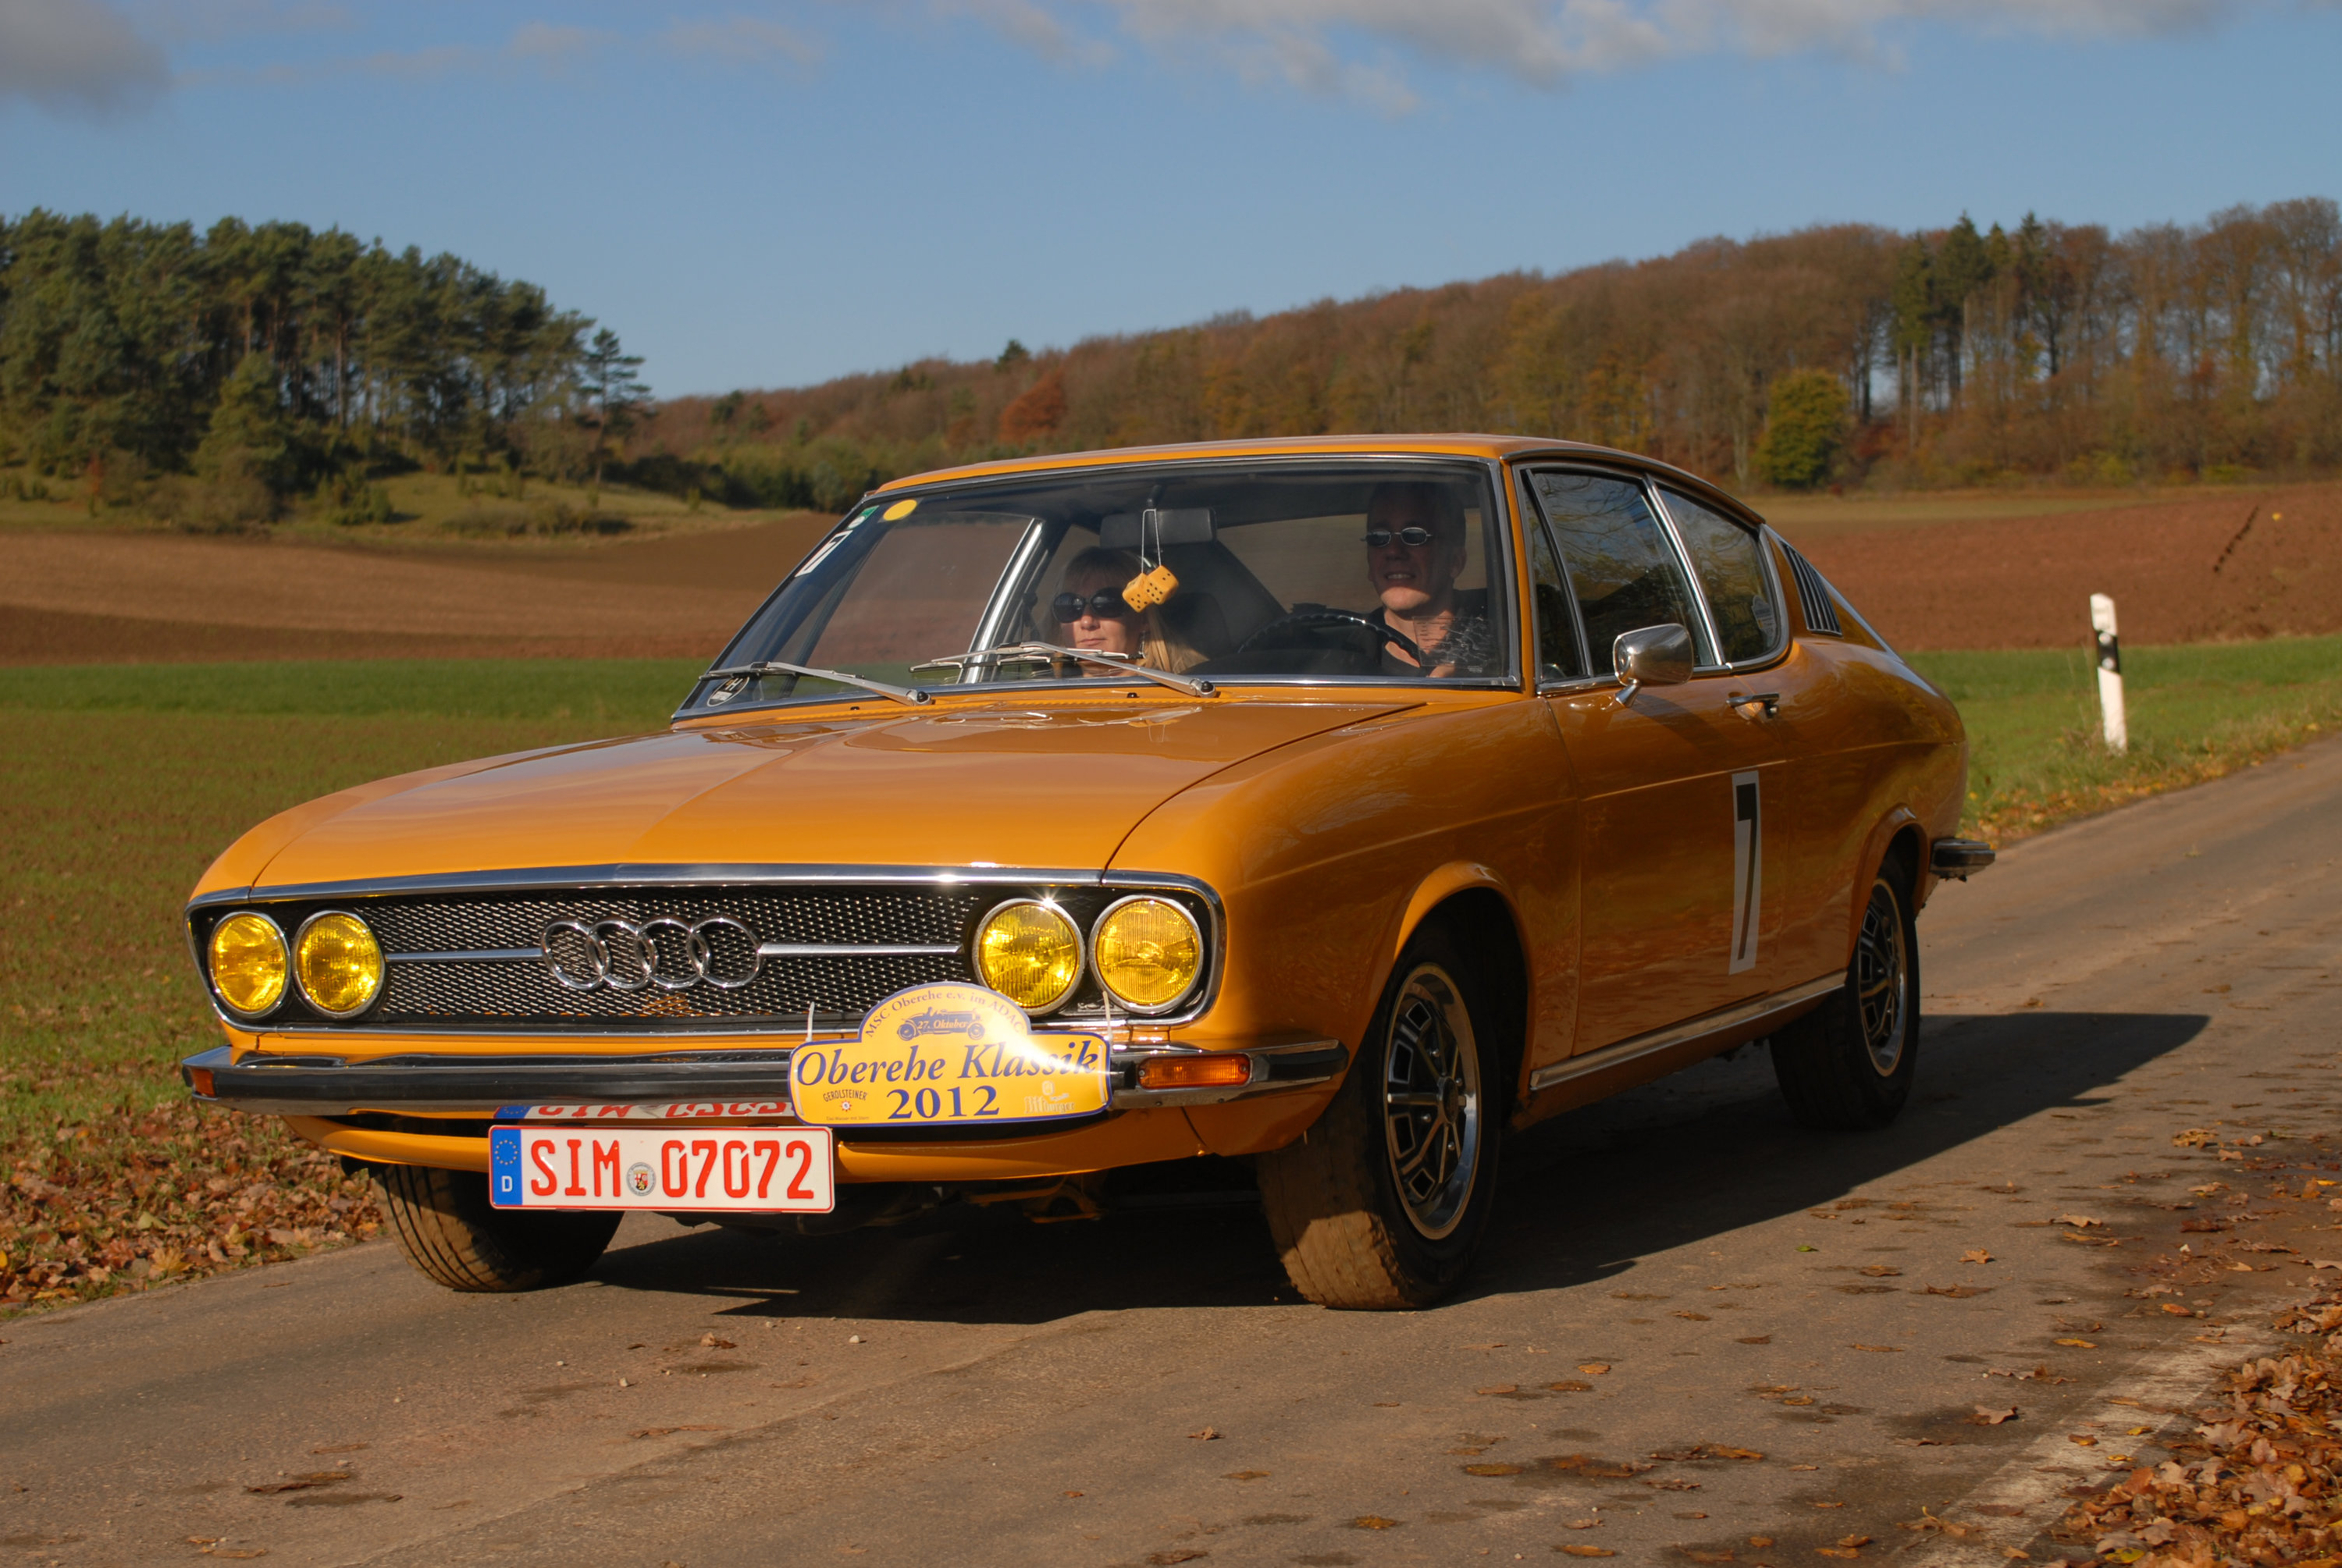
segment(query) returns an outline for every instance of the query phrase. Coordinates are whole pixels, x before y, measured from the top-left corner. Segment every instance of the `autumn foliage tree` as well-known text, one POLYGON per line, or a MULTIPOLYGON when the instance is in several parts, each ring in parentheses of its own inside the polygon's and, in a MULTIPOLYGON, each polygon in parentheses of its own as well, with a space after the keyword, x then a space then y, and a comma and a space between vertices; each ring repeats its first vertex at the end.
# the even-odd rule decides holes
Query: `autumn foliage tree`
POLYGON ((1755 454, 1756 471, 1769 483, 1788 489, 1810 489, 1828 480, 1840 454, 1849 421, 1850 399, 1838 377, 1816 368, 1792 370, 1771 383, 1767 424, 1755 454))

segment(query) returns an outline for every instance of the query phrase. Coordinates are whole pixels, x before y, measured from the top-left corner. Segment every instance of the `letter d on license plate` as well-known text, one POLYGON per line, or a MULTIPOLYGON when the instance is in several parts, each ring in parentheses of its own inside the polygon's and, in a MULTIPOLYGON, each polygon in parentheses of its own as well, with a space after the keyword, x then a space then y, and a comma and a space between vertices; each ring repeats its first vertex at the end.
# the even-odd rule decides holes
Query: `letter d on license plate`
POLYGON ((828 1213, 835 1207, 831 1134, 821 1127, 592 1127, 536 1124, 490 1128, 490 1189, 493 1206, 508 1209, 716 1211, 828 1213))

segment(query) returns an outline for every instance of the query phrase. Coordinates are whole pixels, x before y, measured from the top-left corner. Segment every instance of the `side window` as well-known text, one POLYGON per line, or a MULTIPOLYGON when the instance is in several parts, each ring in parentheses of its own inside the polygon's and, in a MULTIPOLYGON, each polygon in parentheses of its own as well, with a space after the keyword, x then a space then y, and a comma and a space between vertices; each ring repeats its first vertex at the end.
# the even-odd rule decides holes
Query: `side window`
POLYGON ((1735 664, 1762 658, 1777 648, 1784 623, 1765 567, 1760 542, 1751 532, 1674 490, 1663 490, 1665 504, 1707 599, 1723 662, 1735 664))
POLYGON ((1702 618, 1679 561, 1639 484, 1606 475, 1543 470, 1530 477, 1566 567, 1585 630, 1586 649, 1595 674, 1613 674, 1612 648, 1617 634, 1668 622, 1684 625, 1701 646, 1700 663, 1712 663, 1702 618))
POLYGON ((1565 577, 1545 528, 1539 523, 1535 504, 1524 497, 1524 516, 1532 580, 1532 591, 1536 624, 1537 674, 1540 683, 1576 679, 1585 675, 1585 662, 1565 577))

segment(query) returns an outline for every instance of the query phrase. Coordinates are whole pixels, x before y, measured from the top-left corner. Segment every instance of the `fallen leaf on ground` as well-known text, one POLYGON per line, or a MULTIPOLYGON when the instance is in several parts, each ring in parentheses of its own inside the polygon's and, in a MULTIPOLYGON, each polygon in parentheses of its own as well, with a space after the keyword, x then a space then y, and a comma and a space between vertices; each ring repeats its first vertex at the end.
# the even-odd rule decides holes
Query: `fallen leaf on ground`
POLYGON ((1169 1568, 1174 1565, 1201 1559, 1209 1555, 1208 1549, 1181 1548, 1154 1553, 1149 1554, 1146 1561, 1161 1568, 1169 1568))
POLYGON ((1899 1353, 1902 1347, 1867 1344, 1857 1343, 1849 1347, 1858 1351, 1884 1353, 1899 1353))
POLYGON ((1970 1419, 1975 1424, 1997 1425, 2017 1418, 2019 1411, 2015 1407, 2002 1407, 1998 1408, 1977 1405, 1970 1419))
POLYGON ((2072 1225, 2084 1228, 2103 1225, 2104 1222, 2098 1218, 2082 1215, 2077 1213, 2067 1213, 2056 1216, 2056 1223, 2072 1225))
POLYGON ((1858 1272, 1870 1277, 1891 1277, 1899 1276, 1903 1271, 1892 1266, 1881 1264, 1874 1264, 1862 1267, 1858 1272))
POLYGON ((1688 1548, 1683 1548, 1684 1555, 1692 1562, 1706 1564, 1715 1564, 1733 1563, 1736 1560, 1734 1551, 1728 1548, 1721 1551, 1705 1551, 1688 1548))
POLYGON ((1858 1549, 1830 1546, 1821 1546, 1815 1549, 1817 1553, 1829 1557, 1846 1559, 1858 1558, 1860 1554, 1858 1549))
POLYGON ((1570 1543, 1556 1546, 1555 1551, 1576 1556, 1592 1558, 1605 1558, 1617 1555, 1614 1550, 1589 1544, 1570 1543))
POLYGON ((305 1473, 272 1483, 245 1486, 246 1493, 271 1494, 330 1485, 352 1478, 352 1473, 345 1471, 305 1473))
POLYGON ((1924 1293, 1957 1299, 1965 1299, 1988 1293, 1994 1287, 1981 1287, 1965 1284, 1948 1286, 1931 1285, 1925 1287, 1924 1293))
POLYGON ((2064 1337, 2056 1339, 2053 1343, 2061 1346, 2076 1348, 2093 1349, 2098 1348, 2094 1342, 2076 1337, 2064 1337))
POLYGON ((1646 1478, 1640 1481, 1640 1484, 1657 1490, 1678 1491, 1699 1490, 1700 1483, 1677 1478, 1646 1478))
POLYGON ((1707 1314, 1684 1310, 1678 1310, 1670 1314, 1679 1318, 1697 1322, 1709 1322, 1713 1319, 1707 1314))
POLYGON ((2159 1308, 2163 1313, 2185 1318, 2193 1318, 2196 1314, 2191 1309, 2175 1303, 2163 1303, 2159 1308))
POLYGON ((1840 1539, 1837 1544, 1847 1548, 1857 1548, 1870 1543, 1873 1538, 1867 1535, 1849 1535, 1840 1539))
POLYGON ((1477 1476, 1504 1476, 1522 1473, 1524 1466, 1501 1463, 1471 1463, 1461 1467, 1464 1473, 1477 1476))
POLYGON ((1736 1343, 1753 1345, 1770 1344, 1772 1336, 1767 1334, 1741 1337, 1736 1343))
POLYGON ((1847 1506, 1842 1501, 1828 1501, 1827 1502, 1813 1502, 1810 1505, 1818 1509, 1838 1509, 1847 1506))
POLYGON ((1191 1440, 1208 1441, 1218 1440, 1221 1436, 1215 1428, 1208 1426, 1187 1434, 1191 1440))
POLYGON ((1947 1522, 1934 1515, 1923 1506, 1921 1517, 1916 1521, 1897 1522, 1898 1528, 1916 1533, 1935 1531, 1954 1538, 1963 1538, 1972 1533, 1972 1527, 1947 1522))
POLYGON ((1583 1530, 1600 1527, 1604 1522, 1598 1518, 1584 1518, 1567 1522, 1567 1527, 1576 1530, 1583 1530))
POLYGON ((1371 1514, 1356 1516, 1349 1523, 1351 1527, 1364 1530, 1381 1531, 1398 1527, 1403 1522, 1371 1514))
POLYGON ((1591 1376, 1606 1374, 1611 1369, 1611 1363, 1597 1362, 1590 1362, 1584 1363, 1578 1363, 1576 1369, 1579 1373, 1591 1376))
POLYGON ((1776 1543, 1774 1538, 1763 1536, 1752 1536, 1748 1538, 1747 1544, 1754 1549, 1764 1549, 1771 1547, 1776 1543))
POLYGON ((1223 1478, 1242 1482, 1267 1477, 1270 1473, 1255 1470, 1243 1470, 1237 1472, 1226 1473, 1223 1478))
POLYGON ((1990 1253, 1986 1249, 1978 1248, 1962 1252, 1959 1262, 1979 1264, 1987 1263, 1993 1261, 1990 1253))
POLYGON ((736 1348, 736 1343, 719 1338, 710 1332, 703 1335, 698 1343, 705 1347, 722 1349, 730 1349, 736 1348))

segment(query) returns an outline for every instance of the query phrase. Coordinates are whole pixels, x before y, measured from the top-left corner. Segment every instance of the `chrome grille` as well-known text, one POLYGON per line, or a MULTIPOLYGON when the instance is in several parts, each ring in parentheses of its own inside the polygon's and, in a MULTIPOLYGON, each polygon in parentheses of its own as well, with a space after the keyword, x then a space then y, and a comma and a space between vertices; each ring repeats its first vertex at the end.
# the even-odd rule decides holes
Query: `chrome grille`
POLYGON ((385 953, 393 955, 383 1001, 363 1022, 380 1027, 673 1027, 803 1024, 809 1009, 823 1026, 858 1017, 895 991, 917 984, 973 980, 964 946, 976 919, 998 895, 965 888, 655 888, 368 899, 362 911, 385 953), (401 954, 538 951, 547 923, 672 920, 690 924, 720 916, 738 921, 765 944, 951 946, 949 954, 767 955, 746 987, 574 991, 559 984, 537 958, 396 959, 401 954))

